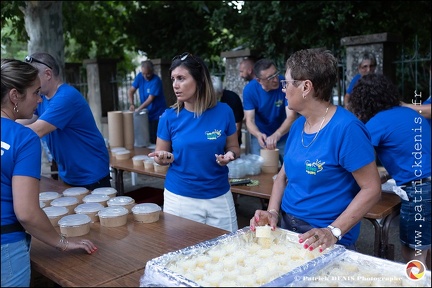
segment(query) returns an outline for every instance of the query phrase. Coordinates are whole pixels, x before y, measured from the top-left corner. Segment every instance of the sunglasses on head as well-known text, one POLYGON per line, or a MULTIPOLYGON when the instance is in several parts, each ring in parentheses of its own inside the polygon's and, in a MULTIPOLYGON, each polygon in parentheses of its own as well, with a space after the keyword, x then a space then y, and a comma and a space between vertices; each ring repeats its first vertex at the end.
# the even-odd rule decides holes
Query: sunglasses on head
POLYGON ((25 62, 30 63, 34 62, 42 64, 46 66, 52 70, 52 67, 49 65, 45 63, 30 56, 26 56, 25 58, 25 62))
POLYGON ((181 61, 185 61, 188 57, 191 57, 196 62, 200 65, 201 65, 199 61, 193 56, 194 55, 188 52, 186 52, 180 55, 178 55, 172 58, 172 61, 174 61, 178 59, 181 61))

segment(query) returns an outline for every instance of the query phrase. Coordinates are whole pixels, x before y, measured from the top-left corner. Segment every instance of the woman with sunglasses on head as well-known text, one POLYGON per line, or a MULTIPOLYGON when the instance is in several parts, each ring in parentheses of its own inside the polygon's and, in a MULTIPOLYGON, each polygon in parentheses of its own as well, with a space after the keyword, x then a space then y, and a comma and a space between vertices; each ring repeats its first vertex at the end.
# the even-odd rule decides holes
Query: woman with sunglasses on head
POLYGON ((177 101, 160 116, 155 152, 149 154, 159 165, 170 165, 166 175, 165 183, 163 211, 172 214, 233 232, 238 229, 236 213, 228 177, 228 163, 236 159, 240 154, 240 150, 237 137, 235 118, 232 109, 225 103, 218 102, 209 71, 204 62, 198 57, 188 53, 173 58, 170 71, 173 88, 177 101))
POLYGON ((90 254, 97 249, 91 241, 84 239, 66 239, 55 230, 44 211, 40 208, 39 199, 39 182, 41 171, 41 146, 39 136, 30 129, 16 122, 17 119, 31 119, 38 104, 42 101, 40 94, 40 80, 38 76, 38 70, 31 65, 14 59, 1 59, 1 66, 1 265, 1 287, 30 287, 31 270, 30 263, 30 250, 31 236, 35 237, 41 241, 62 251, 80 249, 84 250, 90 254))
POLYGON ((275 180, 267 211, 257 210, 250 222, 251 230, 255 231, 256 226, 269 224, 274 230, 278 222, 278 216, 281 215, 281 227, 299 233, 299 241, 305 249, 323 251, 337 242, 349 249, 356 250, 355 244, 360 232, 360 221, 379 200, 381 191, 381 184, 375 161, 375 155, 366 127, 353 114, 342 107, 331 104, 332 90, 336 83, 337 75, 337 60, 329 51, 314 49, 296 51, 287 61, 285 78, 282 82, 290 108, 302 115, 293 123, 286 143, 284 163, 275 180))

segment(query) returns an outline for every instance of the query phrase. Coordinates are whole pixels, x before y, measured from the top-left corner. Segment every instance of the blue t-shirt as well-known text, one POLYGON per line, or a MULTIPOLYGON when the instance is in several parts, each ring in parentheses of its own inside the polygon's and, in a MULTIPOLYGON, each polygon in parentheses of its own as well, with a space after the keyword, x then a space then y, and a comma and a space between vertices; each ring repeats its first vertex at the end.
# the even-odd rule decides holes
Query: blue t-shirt
POLYGON ((42 96, 43 101, 39 104, 36 112, 40 119, 45 121, 56 127, 57 129, 47 134, 44 138, 52 155, 58 166, 59 175, 66 183, 78 186, 92 184, 109 175, 109 154, 102 135, 97 126, 90 108, 87 102, 77 89, 67 84, 62 84, 58 89, 54 97, 49 100, 44 96, 42 96))
POLYGON ((159 120, 158 131, 157 136, 163 140, 171 142, 174 156, 174 161, 169 168, 166 175, 165 184, 165 188, 178 195, 194 198, 203 199, 211 199, 222 195, 229 191, 230 187, 228 179, 228 167, 217 165, 215 154, 225 154, 225 149, 227 137, 236 133, 236 129, 233 111, 226 103, 219 102, 216 106, 207 110, 200 116, 194 118, 194 113, 183 108, 178 115, 176 109, 168 108, 159 120))
MULTIPOLYGON (((40 179, 41 171, 41 143, 39 137, 33 130, 11 120, 2 117, 1 120, 1 225, 13 224, 19 222, 15 214, 13 206, 12 185, 12 176, 26 176, 40 179)), ((25 238, 25 232, 13 232, 1 235, 1 244, 14 243, 25 238)))
MULTIPOLYGON (((266 92, 261 86, 257 80, 253 79, 244 87, 243 94, 243 104, 244 110, 255 110, 255 123, 260 131, 268 136, 272 135, 282 124, 286 119, 287 115, 286 114, 285 108, 288 104, 286 99, 285 94, 282 90, 282 85, 277 89, 266 92)), ((282 142, 286 140, 288 136, 288 132, 278 141, 282 142)), ((279 80, 283 80, 283 76, 278 76, 279 80)))
POLYGON ((358 75, 355 75, 353 79, 352 79, 346 92, 347 94, 351 94, 353 89, 355 85, 361 77, 361 74, 356 74, 358 75))
POLYGON ((139 89, 139 93, 141 104, 145 102, 148 98, 150 94, 156 97, 155 98, 146 109, 148 109, 149 121, 153 121, 158 120, 167 107, 165 98, 163 90, 162 82, 158 75, 154 74, 151 80, 146 80, 141 71, 135 78, 132 85, 135 89, 139 89))
MULTIPOLYGON (((427 99, 421 104, 427 104, 431 105, 431 96, 429 96, 428 99, 427 99)), ((426 119, 431 127, 432 127, 432 125, 431 118, 426 118, 426 119)))
POLYGON ((406 107, 397 106, 390 109, 379 112, 365 124, 371 135, 372 143, 376 150, 379 160, 399 186, 407 182, 420 179, 431 176, 431 128, 425 118, 413 109, 406 107))
MULTIPOLYGON (((355 117, 352 113, 337 105, 337 110, 328 124, 322 129, 314 142, 306 149, 302 144, 302 132, 306 118, 302 116, 293 123, 286 144, 284 162, 285 171, 288 178, 288 184, 284 192, 281 205, 283 211, 307 222, 312 226, 318 228, 327 227, 343 212, 360 190, 360 188, 351 173, 376 160, 375 159, 374 150, 370 141, 370 137, 365 125, 355 117)), ((339 244, 348 245, 355 243, 359 235, 360 229, 360 222, 342 237, 339 244)), ((315 135, 304 133, 303 138, 306 145, 311 142, 315 135)))

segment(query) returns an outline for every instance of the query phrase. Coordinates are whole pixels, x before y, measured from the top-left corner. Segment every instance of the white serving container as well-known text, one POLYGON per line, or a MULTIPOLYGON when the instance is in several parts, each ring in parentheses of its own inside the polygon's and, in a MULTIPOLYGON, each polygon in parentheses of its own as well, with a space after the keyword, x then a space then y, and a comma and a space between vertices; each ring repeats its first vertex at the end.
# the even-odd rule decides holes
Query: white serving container
POLYGON ((98 212, 105 207, 102 204, 98 203, 85 203, 83 204, 79 204, 74 210, 76 214, 84 214, 90 217, 92 223, 97 222, 99 222, 98 212))
POLYGON ((107 203, 108 207, 114 206, 116 207, 120 206, 126 208, 130 214, 133 206, 135 206, 135 201, 132 197, 126 196, 117 196, 108 200, 107 203))
POLYGON ((117 160, 125 160, 130 159, 130 151, 128 150, 121 150, 123 151, 119 151, 115 153, 115 156, 117 160))
POLYGON ((68 197, 75 197, 77 198, 79 203, 82 203, 83 198, 91 192, 86 188, 84 187, 70 187, 72 188, 68 188, 63 191, 63 196, 68 197))
POLYGON ((132 211, 135 221, 143 223, 151 223, 156 222, 159 220, 161 208, 160 206, 154 203, 139 203, 141 204, 136 204, 132 209, 132 211))
POLYGON ((49 206, 51 205, 51 201, 58 198, 62 196, 60 193, 51 191, 45 191, 47 192, 43 192, 39 193, 39 200, 43 202, 44 202, 45 206, 49 206))
POLYGON ((100 210, 98 213, 99 218, 101 226, 108 227, 117 227, 125 225, 127 222, 128 212, 129 214, 128 209, 125 208, 121 206, 114 206, 110 207, 106 207, 100 210))
POLYGON ((133 165, 139 167, 143 167, 144 165, 144 160, 148 159, 149 157, 146 155, 136 155, 132 157, 133 165))
POLYGON ((66 197, 65 196, 55 199, 51 202, 51 206, 60 207, 64 207, 68 209, 68 214, 72 214, 74 213, 74 209, 79 203, 78 199, 75 197, 66 197))
POLYGON ((88 194, 90 195, 86 195, 83 199, 83 203, 96 203, 100 204, 105 207, 107 207, 107 202, 110 198, 110 196, 109 195, 101 194, 88 194))
POLYGON ((91 219, 88 215, 82 214, 73 214, 71 215, 67 215, 63 217, 58 221, 58 226, 59 224, 61 234, 65 236, 66 237, 75 237, 84 235, 89 233, 90 229, 90 225, 91 219))
POLYGON ((45 212, 51 223, 54 227, 58 227, 58 221, 64 216, 68 215, 69 211, 66 207, 59 206, 59 207, 54 206, 51 206, 43 208, 44 213, 45 212))
POLYGON ((98 194, 107 195, 111 198, 115 197, 117 193, 117 190, 115 188, 109 187, 99 187, 101 188, 97 188, 93 190, 92 190, 91 194, 98 194))
POLYGON ((160 173, 166 173, 170 165, 161 165, 155 162, 154 163, 154 171, 160 173))
POLYGON ((154 169, 154 164, 155 162, 153 157, 149 157, 149 158, 144 160, 143 163, 144 161, 144 166, 145 170, 153 171, 154 169))

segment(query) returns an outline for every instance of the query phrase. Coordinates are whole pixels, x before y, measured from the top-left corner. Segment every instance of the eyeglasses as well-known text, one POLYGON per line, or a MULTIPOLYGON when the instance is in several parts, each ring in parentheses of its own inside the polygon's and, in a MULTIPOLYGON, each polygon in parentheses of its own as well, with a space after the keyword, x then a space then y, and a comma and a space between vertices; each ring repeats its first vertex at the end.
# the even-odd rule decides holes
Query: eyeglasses
POLYGON ((52 67, 45 63, 30 56, 26 56, 25 58, 25 62, 29 63, 36 62, 42 64, 46 66, 52 70, 52 67))
POLYGON ((276 71, 276 73, 268 77, 263 79, 261 77, 260 79, 268 81, 270 81, 279 75, 280 72, 278 71, 276 71))
POLYGON ((185 61, 189 56, 194 60, 195 60, 196 63, 201 66, 201 63, 193 56, 194 55, 188 52, 186 52, 180 55, 178 55, 172 58, 172 62, 178 59, 180 59, 180 61, 185 61))
POLYGON ((291 83, 290 82, 294 83, 298 81, 304 81, 302 80, 281 80, 282 89, 286 89, 287 87, 287 83, 291 83))

